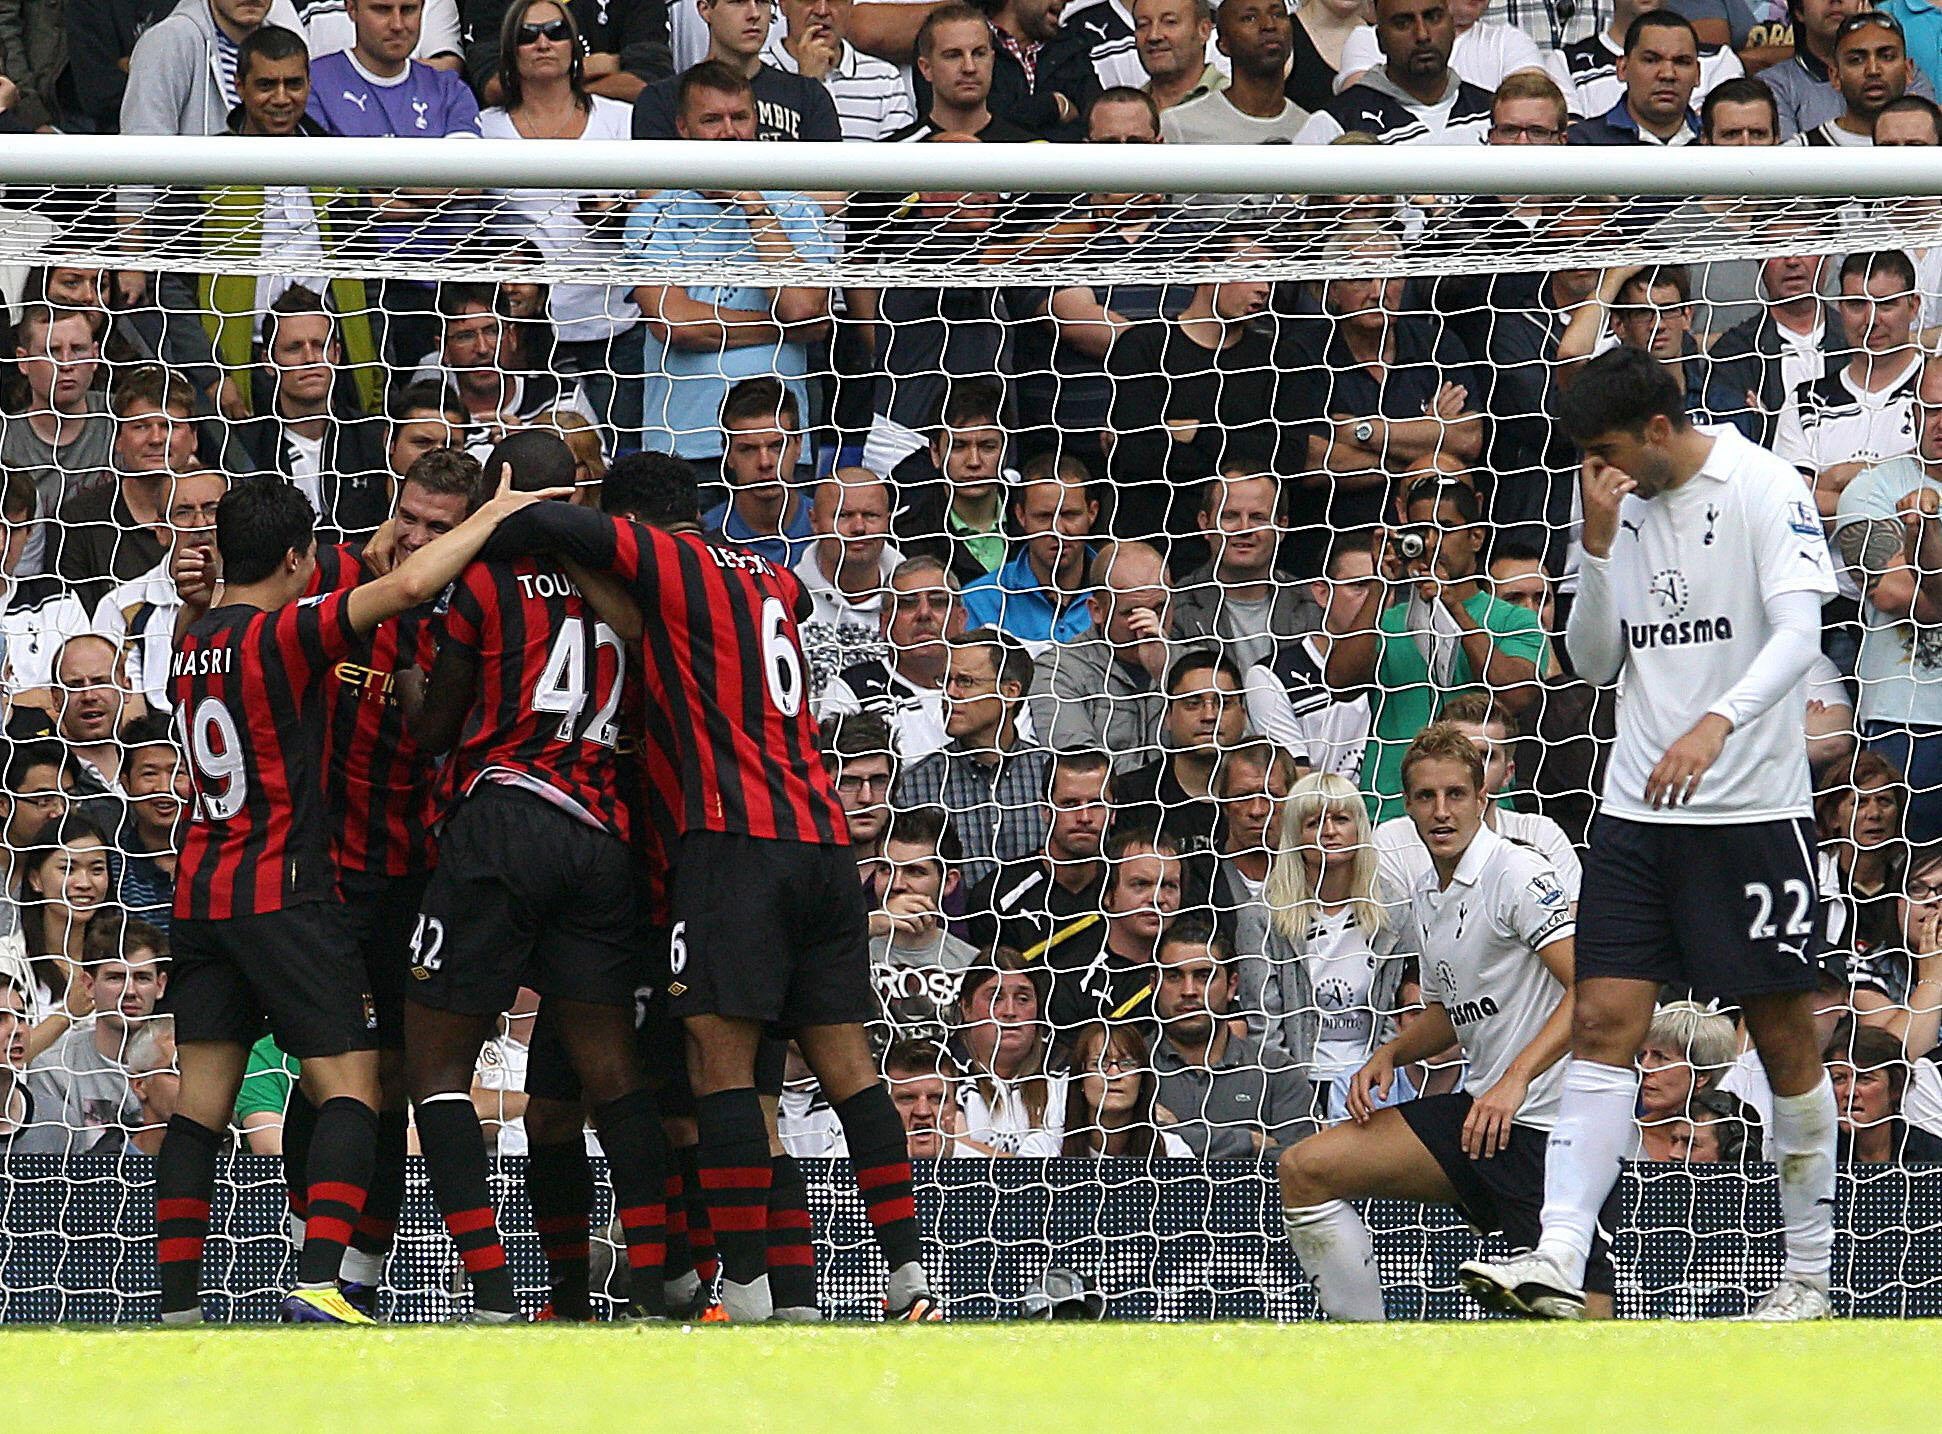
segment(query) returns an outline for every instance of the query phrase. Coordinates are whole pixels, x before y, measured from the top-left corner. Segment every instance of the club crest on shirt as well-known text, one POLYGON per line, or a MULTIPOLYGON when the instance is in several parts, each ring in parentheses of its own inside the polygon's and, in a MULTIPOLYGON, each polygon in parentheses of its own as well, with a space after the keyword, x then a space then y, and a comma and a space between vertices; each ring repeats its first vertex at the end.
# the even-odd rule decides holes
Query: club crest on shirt
POLYGON ((1801 536, 1821 536, 1823 532, 1821 521, 1814 509, 1804 500, 1795 500, 1790 506, 1789 523, 1792 531, 1801 536))
POLYGON ((1678 568, 1667 568, 1653 574, 1648 587, 1649 594, 1657 601, 1665 618, 1676 618, 1685 610, 1689 597, 1689 587, 1683 574, 1678 568))

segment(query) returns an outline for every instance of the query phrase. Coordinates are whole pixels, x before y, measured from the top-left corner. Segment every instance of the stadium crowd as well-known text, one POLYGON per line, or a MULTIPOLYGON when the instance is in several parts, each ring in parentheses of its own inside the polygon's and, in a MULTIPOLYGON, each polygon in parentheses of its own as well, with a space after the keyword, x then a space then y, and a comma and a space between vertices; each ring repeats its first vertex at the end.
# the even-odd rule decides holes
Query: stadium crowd
MULTIPOLYGON (((224 492, 266 478, 301 490, 326 541, 396 546, 401 487, 527 428, 561 435, 586 506, 629 453, 673 453, 697 472, 709 536, 794 570, 809 593, 805 682, 869 907, 877 1056, 915 1157, 1272 1157, 1348 1113, 1355 1072, 1426 1009, 1406 894, 1431 861, 1405 808, 1403 754, 1433 720, 1456 724, 1483 755, 1490 828, 1543 856, 1572 904, 1614 728, 1615 693, 1579 679, 1561 637, 1575 588, 1578 456, 1552 415, 1586 361, 1618 345, 1646 350, 1679 380, 1695 422, 1728 425, 1792 463, 1844 579, 1798 714, 1815 775, 1822 908, 1820 1033, 1839 1100, 1844 1160, 1942 1159, 1942 251, 1851 250, 1827 227, 1773 228, 1771 258, 1405 280, 1381 272, 1424 235, 1487 252, 1559 226, 1649 238, 1654 225, 1764 223, 1745 203, 1696 199, 1674 209, 1478 198, 1447 207, 1353 205, 1339 241, 1377 277, 1258 282, 855 288, 304 277, 341 227, 361 223, 387 250, 539 266, 604 242, 644 262, 799 264, 917 244, 972 265, 994 251, 1108 262, 1187 235, 1234 242, 1182 196, 1091 194, 1051 217, 1000 195, 735 193, 331 192, 271 187, 209 196, 205 238, 280 255, 282 276, 49 268, 3 272, 6 403, 0 421, 5 737, 0 964, 0 1153, 154 1152, 175 1105, 174 1038, 165 1014, 174 874, 192 796, 168 693, 179 551, 210 544, 224 492)), ((20 0, 0 5, 0 127, 35 133, 1102 144, 1942 145, 1942 22, 1922 0, 1616 0, 1220 0, 676 0, 20 0)), ((1668 988, 1641 1056, 1636 1159, 1756 1161, 1773 1098, 1736 1015, 1668 988)), ((526 1153, 524 1077, 538 996, 525 990, 481 1058, 471 1098, 500 1154, 526 1153)), ((239 1149, 277 1154, 295 1062, 262 1040, 233 1118, 239 1149)), ((793 1056, 777 1119, 787 1156, 844 1156, 843 1127, 793 1056)), ((1454 1090, 1465 1076, 1455 1048, 1396 1071, 1387 1102, 1454 1090)), ((1674 573, 1656 643, 1693 641, 1674 573)), ((335 677, 389 701, 394 673, 340 666, 335 677)))

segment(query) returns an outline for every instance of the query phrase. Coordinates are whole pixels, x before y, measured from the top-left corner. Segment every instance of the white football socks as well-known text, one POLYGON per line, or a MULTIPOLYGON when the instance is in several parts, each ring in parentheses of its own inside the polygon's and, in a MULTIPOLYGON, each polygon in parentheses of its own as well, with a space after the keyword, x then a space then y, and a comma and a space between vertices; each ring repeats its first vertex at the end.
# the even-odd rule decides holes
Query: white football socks
POLYGON ((1319 1306, 1330 1318, 1342 1321, 1381 1322, 1386 1318, 1370 1230, 1353 1208, 1343 1200, 1333 1200, 1317 1206, 1284 1208, 1284 1227, 1297 1259, 1313 1286, 1319 1306))
POLYGON ((1633 1137, 1638 1078, 1635 1069, 1573 1059, 1566 1072, 1557 1120, 1548 1142, 1542 1214, 1542 1234, 1536 1251, 1552 1259, 1575 1287, 1582 1288, 1600 1210, 1618 1178, 1622 1159, 1633 1137))
POLYGON ((1831 1084, 1824 1073, 1816 1087, 1801 1095, 1773 1097, 1773 1158, 1778 1168, 1785 1239, 1785 1272, 1826 1289, 1831 1265, 1836 1164, 1837 1108, 1831 1084))

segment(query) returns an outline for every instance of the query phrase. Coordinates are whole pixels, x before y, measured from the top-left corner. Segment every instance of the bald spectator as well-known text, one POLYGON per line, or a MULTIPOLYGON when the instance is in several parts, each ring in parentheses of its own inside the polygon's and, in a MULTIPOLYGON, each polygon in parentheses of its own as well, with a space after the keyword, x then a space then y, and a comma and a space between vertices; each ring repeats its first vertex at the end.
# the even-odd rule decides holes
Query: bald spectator
POLYGON ((803 647, 810 666, 811 703, 819 700, 826 685, 839 671, 882 651, 884 594, 901 556, 888 542, 891 500, 887 484, 867 468, 839 468, 834 477, 817 486, 810 522, 817 541, 794 568, 813 602, 812 612, 802 625, 803 647))
POLYGON ((1055 643, 1070 643, 1086 633, 1088 625, 1088 542, 1098 518, 1099 504, 1088 494, 1086 469, 1075 460, 1045 453, 1026 464, 1011 507, 1020 541, 1014 553, 998 570, 965 586, 963 597, 968 627, 997 627, 1036 653, 1055 643))
POLYGON ((945 681, 947 746, 905 770, 895 789, 894 807, 937 806, 944 808, 963 847, 962 876, 967 885, 974 885, 1001 864, 1043 851, 1049 820, 1045 805, 1052 754, 1022 737, 1019 726, 1032 676, 1032 660, 1020 644, 995 629, 982 627, 967 633, 951 645, 945 681))
POLYGON ((1179 639, 1209 638, 1242 670, 1268 660, 1279 644, 1302 637, 1320 627, 1321 612, 1298 580, 1278 568, 1279 545, 1286 526, 1283 480, 1246 455, 1238 455, 1204 485, 1196 521, 1211 550, 1210 562, 1180 578, 1172 606, 1173 632, 1179 639))
POLYGON ((1164 562, 1157 550, 1143 542, 1117 542, 1104 545, 1092 561, 1091 626, 1082 638, 1048 651, 1038 666, 1032 693, 1032 729, 1055 750, 1102 750, 1111 754, 1116 770, 1129 770, 1146 762, 1157 747, 1166 701, 1161 685, 1168 666, 1169 595, 1164 562))
POLYGON ((124 756, 117 734, 125 718, 138 714, 128 710, 130 699, 121 651, 112 640, 90 633, 69 638, 62 646, 55 662, 57 709, 56 730, 82 775, 104 792, 119 792, 124 756))
POLYGON ((908 763, 918 761, 946 745, 943 689, 949 646, 965 629, 957 582, 934 556, 906 558, 892 570, 881 611, 884 652, 847 666, 823 690, 818 714, 825 719, 866 712, 887 722, 897 754, 908 763))

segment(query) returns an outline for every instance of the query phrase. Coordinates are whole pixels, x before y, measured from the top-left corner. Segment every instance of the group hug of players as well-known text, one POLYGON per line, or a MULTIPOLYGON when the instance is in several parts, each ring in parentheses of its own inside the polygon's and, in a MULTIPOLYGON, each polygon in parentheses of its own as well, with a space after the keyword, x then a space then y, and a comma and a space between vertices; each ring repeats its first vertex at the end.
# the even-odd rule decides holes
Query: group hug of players
POLYGON ((940 1317, 923 1271, 904 1131, 870 1056, 867 916, 840 805, 819 756, 797 626, 809 603, 797 577, 753 554, 704 541, 689 467, 661 454, 624 458, 604 480, 601 511, 570 504, 574 459, 555 434, 526 430, 502 441, 484 466, 452 450, 425 455, 400 482, 392 520, 371 544, 318 548, 311 509, 299 490, 275 480, 235 485, 218 508, 215 554, 184 546, 174 565, 183 598, 169 689, 195 793, 175 897, 170 993, 183 1079, 155 1169, 162 1320, 197 1322, 216 1164, 251 1044, 267 1029, 302 1069, 283 1133, 286 1179, 303 1234, 287 1321, 369 1324, 403 1197, 408 1108, 437 1203, 470 1281, 475 1322, 523 1320, 490 1198, 487 1149, 470 1094, 478 1053, 522 985, 542 994, 528 1071, 529 1195, 549 1266, 553 1316, 587 1318, 591 1179, 582 1132, 590 1120, 607 1158, 635 1316, 694 1315, 707 1300, 685 1237, 690 1206, 711 1230, 721 1272, 717 1316, 735 1322, 817 1317, 801 1177, 776 1182, 760 1086, 779 1092, 778 1032, 795 1040, 843 1124, 862 1197, 888 1269, 885 1317, 916 1322, 940 1317))
MULTIPOLYGON (((815 1316, 801 1192, 776 1191, 757 1071, 779 1032, 794 1039, 839 1117, 888 1274, 887 1317, 937 1319, 922 1265, 904 1134, 862 1033, 872 1008, 863 895, 807 707, 797 578, 758 556, 699 536, 693 473, 677 459, 636 454, 609 471, 599 512, 569 504, 572 457, 550 434, 509 437, 487 461, 497 492, 458 454, 430 454, 406 475, 382 550, 315 552, 308 503, 277 481, 234 487, 217 513, 219 568, 192 550, 176 560, 185 603, 170 689, 195 783, 194 815, 179 865, 169 1003, 177 1023, 182 1095, 156 1164, 163 1320, 200 1320, 199 1275, 219 1147, 251 1044, 265 1024, 303 1067, 284 1155, 305 1234, 288 1319, 367 1323, 402 1195, 407 1100, 439 1207, 471 1280, 475 1320, 521 1319, 489 1195, 487 1154, 469 1093, 478 1050, 522 983, 542 993, 528 1076, 529 1188, 558 1314, 585 1316, 590 1182, 580 1131, 590 1118, 606 1152, 639 1315, 684 1314, 696 1284, 670 1246, 669 1202, 699 1189, 721 1258, 721 1308, 731 1322, 815 1316), (694 1135, 693 1161, 671 1164, 663 1120, 694 1135), (792 1254, 770 1267, 771 1227, 792 1254)), ((1612 1194, 1633 1132, 1634 1060, 1663 985, 1734 1001, 1771 1082, 1787 1266, 1750 1317, 1783 1322, 1829 1315, 1837 1112, 1812 1029, 1817 898, 1801 691, 1834 567, 1797 473, 1729 428, 1691 425, 1679 387, 1650 355, 1621 347, 1585 365, 1559 415, 1583 455, 1583 563, 1566 642, 1581 676, 1623 684, 1618 732, 1575 915, 1544 860, 1489 828, 1480 756, 1455 727, 1426 728, 1404 761, 1404 798, 1433 862, 1410 894, 1429 1010, 1354 1077, 1348 1121, 1290 1147, 1279 1168, 1287 1233, 1326 1314, 1380 1320, 1383 1296, 1368 1229, 1348 1200, 1373 1195, 1450 1203, 1525 1249, 1461 1267, 1462 1285, 1492 1310, 1550 1319, 1610 1313, 1612 1194), (1465 1091, 1376 1110, 1396 1070, 1457 1041, 1469 1062, 1465 1091), (1703 643, 1659 643, 1667 595, 1712 618, 1703 643)))

